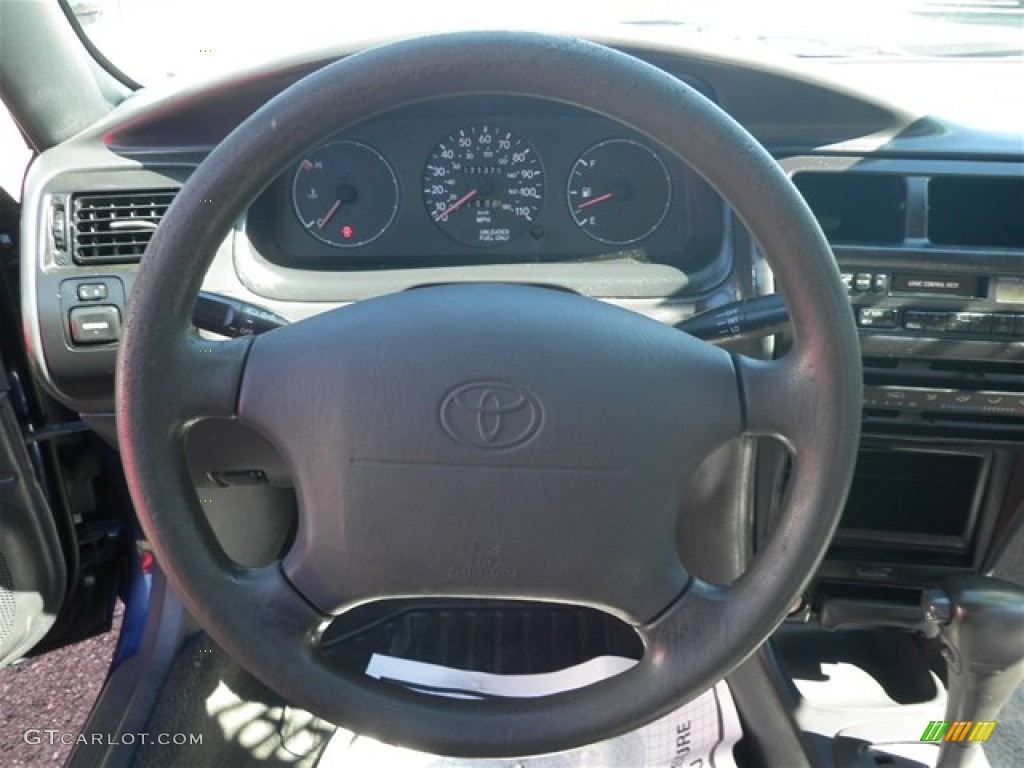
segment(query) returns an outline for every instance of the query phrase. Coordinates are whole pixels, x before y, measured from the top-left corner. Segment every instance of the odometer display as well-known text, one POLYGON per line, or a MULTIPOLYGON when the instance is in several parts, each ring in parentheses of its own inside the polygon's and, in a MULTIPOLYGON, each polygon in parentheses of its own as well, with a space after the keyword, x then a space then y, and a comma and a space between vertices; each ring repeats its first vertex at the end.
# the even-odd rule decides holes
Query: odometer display
POLYGON ((544 197, 544 175, 540 159, 531 145, 513 132, 496 126, 471 125, 450 134, 435 147, 427 160, 423 176, 423 193, 426 210, 438 227, 456 242, 477 247, 495 246, 512 241, 536 222, 544 197))

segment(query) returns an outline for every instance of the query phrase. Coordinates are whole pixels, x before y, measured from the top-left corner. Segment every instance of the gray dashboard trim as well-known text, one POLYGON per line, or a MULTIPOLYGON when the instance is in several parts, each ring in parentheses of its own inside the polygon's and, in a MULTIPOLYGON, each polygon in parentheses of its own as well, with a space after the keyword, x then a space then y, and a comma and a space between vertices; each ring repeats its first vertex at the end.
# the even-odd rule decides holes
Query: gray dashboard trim
POLYGON ((483 265, 347 272, 330 272, 293 269, 272 264, 253 249, 240 226, 234 231, 234 266, 238 280, 255 295, 279 300, 317 302, 357 301, 428 285, 469 282, 506 282, 561 287, 592 297, 651 298, 671 296, 684 290, 690 283, 688 276, 677 268, 666 265, 626 261, 578 263, 483 265))
POLYGON ((55 254, 50 233, 50 201, 58 197, 64 199, 77 192, 114 191, 180 186, 189 172, 188 168, 145 168, 133 161, 120 158, 89 144, 82 146, 73 141, 41 154, 31 166, 26 180, 21 222, 22 235, 21 282, 23 334, 34 373, 45 388, 70 407, 81 412, 109 410, 111 406, 109 383, 116 357, 116 345, 106 345, 83 349, 71 349, 65 338, 60 284, 69 278, 112 277, 122 281, 128 291, 136 269, 130 265, 102 265, 87 267, 74 265, 67 255, 55 254), (76 380, 79 386, 68 392, 66 382, 76 380), (58 370, 72 378, 54 376, 58 370))

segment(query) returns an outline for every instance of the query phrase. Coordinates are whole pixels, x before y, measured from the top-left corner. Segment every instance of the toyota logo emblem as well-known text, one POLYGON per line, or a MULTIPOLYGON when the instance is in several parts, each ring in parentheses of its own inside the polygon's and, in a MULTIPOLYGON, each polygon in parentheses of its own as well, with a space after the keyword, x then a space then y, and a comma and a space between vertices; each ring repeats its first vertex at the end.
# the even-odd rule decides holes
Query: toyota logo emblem
POLYGON ((539 400, 526 388, 516 385, 492 382, 464 384, 448 393, 441 404, 440 415, 441 424, 448 435, 460 444, 483 449, 506 449, 523 445, 536 435, 542 423, 542 411, 539 400))

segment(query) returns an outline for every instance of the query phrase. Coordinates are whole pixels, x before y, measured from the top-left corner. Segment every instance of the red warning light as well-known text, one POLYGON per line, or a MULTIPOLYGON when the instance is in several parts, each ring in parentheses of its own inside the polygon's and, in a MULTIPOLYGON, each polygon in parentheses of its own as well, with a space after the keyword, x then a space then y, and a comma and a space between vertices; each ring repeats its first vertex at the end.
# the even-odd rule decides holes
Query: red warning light
POLYGON ((342 228, 342 235, 346 240, 351 239, 354 235, 354 230, 351 226, 347 225, 342 228))

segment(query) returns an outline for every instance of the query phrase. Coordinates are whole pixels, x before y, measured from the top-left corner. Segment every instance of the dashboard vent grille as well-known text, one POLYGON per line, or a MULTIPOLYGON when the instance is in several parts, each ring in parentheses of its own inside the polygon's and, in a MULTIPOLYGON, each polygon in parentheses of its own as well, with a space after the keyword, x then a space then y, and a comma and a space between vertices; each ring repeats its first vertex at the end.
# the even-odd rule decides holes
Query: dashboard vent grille
POLYGON ((74 196, 72 206, 74 241, 73 259, 78 264, 138 263, 156 228, 176 194, 176 190, 156 190, 152 191, 135 191, 124 194, 80 194, 74 196))

